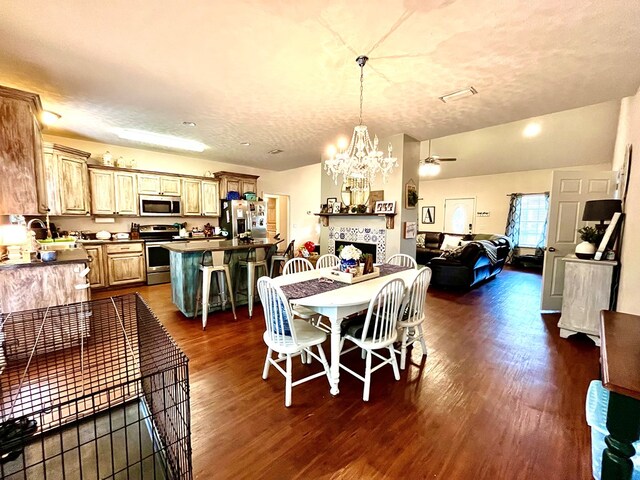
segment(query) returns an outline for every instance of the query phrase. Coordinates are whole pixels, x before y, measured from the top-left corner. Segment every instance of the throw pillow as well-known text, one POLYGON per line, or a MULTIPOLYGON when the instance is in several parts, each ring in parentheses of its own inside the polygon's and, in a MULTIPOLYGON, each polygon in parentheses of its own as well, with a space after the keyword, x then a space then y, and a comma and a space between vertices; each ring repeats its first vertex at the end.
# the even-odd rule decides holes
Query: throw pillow
POLYGON ((422 248, 426 247, 425 246, 425 234, 418 234, 416 237, 416 246, 422 248))
POLYGON ((453 250, 459 246, 461 241, 463 237, 461 236, 449 235, 445 235, 444 238, 443 242, 440 248, 442 250, 453 250))

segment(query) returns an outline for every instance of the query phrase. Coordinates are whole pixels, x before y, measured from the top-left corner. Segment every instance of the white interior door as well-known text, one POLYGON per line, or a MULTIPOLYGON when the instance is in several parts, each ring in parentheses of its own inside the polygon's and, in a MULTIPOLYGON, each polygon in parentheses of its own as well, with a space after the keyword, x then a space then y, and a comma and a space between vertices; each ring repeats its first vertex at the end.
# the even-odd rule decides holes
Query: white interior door
POLYGON ((451 233, 465 234, 473 231, 473 227, 475 218, 475 198, 458 198, 454 199, 445 199, 444 212, 444 232, 451 233))
POLYGON ((550 195, 549 218, 547 233, 547 247, 545 253, 543 272, 543 287, 541 305, 542 310, 560 311, 562 304, 562 295, 564 283, 564 263, 561 259, 566 255, 574 253, 576 244, 580 242, 577 230, 587 223, 582 221, 582 217, 585 201, 613 198, 615 187, 615 171, 567 171, 555 170, 553 174, 552 187, 550 195))

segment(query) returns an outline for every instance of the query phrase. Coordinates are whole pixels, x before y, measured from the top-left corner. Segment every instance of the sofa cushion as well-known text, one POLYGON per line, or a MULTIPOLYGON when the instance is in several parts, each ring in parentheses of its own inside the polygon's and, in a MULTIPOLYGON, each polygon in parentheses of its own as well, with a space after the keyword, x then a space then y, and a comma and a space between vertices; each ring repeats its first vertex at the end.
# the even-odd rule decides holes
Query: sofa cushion
POLYGON ((428 248, 440 248, 444 235, 440 232, 421 232, 424 236, 424 246, 428 248))
POLYGON ((448 235, 448 234, 444 236, 444 239, 440 248, 443 250, 453 250, 457 248, 460 244, 461 240, 464 237, 460 236, 448 235))

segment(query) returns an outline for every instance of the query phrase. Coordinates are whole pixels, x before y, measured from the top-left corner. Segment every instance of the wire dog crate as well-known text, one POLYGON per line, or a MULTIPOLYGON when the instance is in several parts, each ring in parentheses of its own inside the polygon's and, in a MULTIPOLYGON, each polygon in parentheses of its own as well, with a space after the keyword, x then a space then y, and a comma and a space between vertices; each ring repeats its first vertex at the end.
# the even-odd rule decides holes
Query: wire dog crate
POLYGON ((28 311, 0 314, 0 478, 11 480, 52 479, 192 479, 188 361, 138 293, 88 302, 28 311))

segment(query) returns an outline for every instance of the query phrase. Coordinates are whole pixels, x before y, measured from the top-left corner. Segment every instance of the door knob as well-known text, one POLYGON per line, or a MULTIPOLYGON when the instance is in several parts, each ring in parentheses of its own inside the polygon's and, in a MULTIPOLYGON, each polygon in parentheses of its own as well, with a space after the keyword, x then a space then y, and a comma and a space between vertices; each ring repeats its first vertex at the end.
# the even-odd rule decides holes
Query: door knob
POLYGON ((550 252, 555 252, 556 250, 556 248, 552 247, 548 247, 547 251, 548 250, 550 252))

